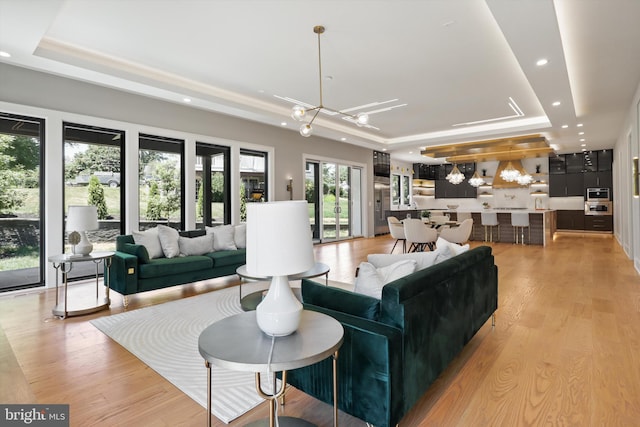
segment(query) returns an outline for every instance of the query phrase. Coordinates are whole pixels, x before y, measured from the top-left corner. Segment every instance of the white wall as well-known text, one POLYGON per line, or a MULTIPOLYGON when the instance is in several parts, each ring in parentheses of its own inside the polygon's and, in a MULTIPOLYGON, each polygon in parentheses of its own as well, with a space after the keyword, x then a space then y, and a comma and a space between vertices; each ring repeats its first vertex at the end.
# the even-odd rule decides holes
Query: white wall
POLYGON ((614 233, 616 238, 629 258, 633 260, 635 269, 640 273, 640 198, 633 195, 632 176, 632 158, 640 156, 640 84, 629 109, 625 123, 621 130, 614 149, 614 233))

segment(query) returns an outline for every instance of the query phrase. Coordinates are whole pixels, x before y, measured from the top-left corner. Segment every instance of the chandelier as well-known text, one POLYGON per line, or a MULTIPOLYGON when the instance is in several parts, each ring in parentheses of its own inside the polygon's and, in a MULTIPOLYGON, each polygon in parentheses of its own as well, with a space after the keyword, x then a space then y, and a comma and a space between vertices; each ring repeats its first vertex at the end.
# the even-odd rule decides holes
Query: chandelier
POLYGON ((502 179, 508 182, 512 182, 517 181, 518 177, 522 176, 521 175, 520 171, 519 171, 515 168, 514 167, 511 161, 509 161, 506 167, 501 171, 500 176, 502 179))
POLYGON ((529 174, 525 172, 524 174, 521 173, 516 179, 517 183, 522 186, 526 186, 530 185, 533 181, 533 177, 529 174))
POLYGON ((464 181, 465 178, 463 174, 461 173, 456 164, 454 164, 454 166, 451 172, 446 176, 446 180, 453 184, 459 184, 464 181))
POLYGON ((478 187, 484 184, 485 182, 483 178, 478 174, 477 169, 474 173, 474 175, 469 180, 469 184, 473 186, 474 187, 478 187))
POLYGON ((321 60, 321 47, 320 36, 326 29, 322 26, 314 26, 313 31, 317 34, 318 42, 318 58, 319 80, 319 88, 320 102, 318 106, 306 110, 302 105, 295 105, 292 109, 291 117, 297 121, 304 121, 308 113, 315 111, 315 113, 309 122, 300 126, 300 134, 304 137, 308 137, 312 135, 313 131, 312 124, 321 110, 325 110, 351 118, 359 127, 365 126, 368 124, 369 118, 368 114, 362 112, 355 115, 348 114, 340 111, 329 108, 323 105, 322 67, 321 60))

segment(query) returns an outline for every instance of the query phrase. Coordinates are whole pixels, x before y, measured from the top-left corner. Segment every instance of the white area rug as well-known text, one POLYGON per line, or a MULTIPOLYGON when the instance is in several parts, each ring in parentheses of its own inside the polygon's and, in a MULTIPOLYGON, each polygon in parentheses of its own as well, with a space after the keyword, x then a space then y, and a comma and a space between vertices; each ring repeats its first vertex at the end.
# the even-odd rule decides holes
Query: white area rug
MULTIPOLYGON (((241 312, 238 287, 233 287, 197 296, 101 318, 91 321, 94 326, 117 342, 201 405, 206 408, 207 388, 207 376, 204 361, 198 350, 198 339, 201 332, 209 325, 225 317, 241 312)), ((255 392, 254 373, 230 371, 213 367, 213 394, 212 414, 227 424, 264 401, 255 392)), ((266 288, 267 284, 263 282, 255 282, 242 284, 243 296, 254 291, 266 288)))

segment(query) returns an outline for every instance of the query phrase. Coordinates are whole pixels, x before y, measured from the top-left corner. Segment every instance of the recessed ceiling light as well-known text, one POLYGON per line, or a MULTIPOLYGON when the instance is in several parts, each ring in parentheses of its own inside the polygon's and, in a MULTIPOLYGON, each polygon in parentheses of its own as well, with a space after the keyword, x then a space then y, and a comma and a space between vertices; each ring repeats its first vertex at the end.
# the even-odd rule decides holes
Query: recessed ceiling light
POLYGON ((543 59, 539 59, 536 63, 537 66, 543 66, 548 64, 548 60, 545 58, 541 58, 543 59))
POLYGON ((192 102, 191 101, 191 99, 186 97, 184 99, 183 97, 183 102, 188 103, 192 102))
POLYGON ((581 151, 585 152, 586 150, 586 148, 582 148, 581 151))
POLYGON ((11 54, 5 51, 0 51, 0 57, 3 57, 7 58, 11 57, 11 54))
POLYGON ((287 122, 284 122, 284 121, 280 123, 282 127, 283 126, 286 126, 287 124, 287 122))
POLYGON ((583 127, 583 125, 584 124, 580 123, 575 126, 579 127, 583 127))
POLYGON ((568 128, 569 126, 565 124, 565 125, 560 126, 564 129, 568 128))
POLYGON ((577 134, 579 135, 584 135, 585 132, 582 131, 577 134))
POLYGON ((586 147, 586 144, 582 143, 584 144, 581 144, 582 147, 586 147))
POLYGON ((586 140, 583 138, 582 138, 578 141, 583 142, 586 140))
POLYGON ((388 150, 386 149, 388 148, 383 148, 382 150, 383 152, 388 150))
POLYGON ((557 106, 561 105, 561 102, 560 101, 556 101, 552 103, 553 106, 557 106))
POLYGON ((345 141, 348 139, 346 137, 342 137, 341 140, 341 141, 345 141))

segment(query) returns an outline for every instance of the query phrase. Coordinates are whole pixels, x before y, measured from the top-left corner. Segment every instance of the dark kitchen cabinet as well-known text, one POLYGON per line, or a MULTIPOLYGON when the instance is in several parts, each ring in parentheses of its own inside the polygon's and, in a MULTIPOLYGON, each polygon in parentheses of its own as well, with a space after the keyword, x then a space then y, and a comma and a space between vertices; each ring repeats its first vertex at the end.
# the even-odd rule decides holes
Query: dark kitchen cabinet
POLYGON ((374 176, 390 177, 390 155, 391 154, 377 151, 373 151, 373 160, 374 176))
POLYGON ((585 218, 584 211, 580 210, 559 210, 556 212, 557 230, 584 230, 585 226, 585 218))
POLYGON ((583 172, 584 164, 584 157, 582 153, 575 153, 571 154, 565 154, 565 160, 566 174, 575 174, 583 172))
POLYGON ((602 188, 612 188, 613 180, 611 171, 601 171, 597 172, 584 172, 584 188, 602 188))
POLYGON ((613 150, 601 150, 597 152, 598 162, 598 171, 612 171, 613 155, 613 150))
POLYGON ((440 165, 433 165, 421 164, 417 163, 413 164, 414 178, 425 180, 434 180, 438 179, 438 170, 440 165))
POLYGON ((564 155, 558 155, 560 156, 550 157, 549 160, 549 175, 564 175, 566 172, 564 155))
POLYGON ((453 164, 439 165, 437 176, 435 194, 436 198, 477 198, 477 189, 469 184, 468 179, 472 177, 475 171, 475 163, 468 163, 464 164, 457 164, 458 168, 465 176, 465 180, 459 184, 452 184, 444 178, 450 173, 453 168, 453 164))
POLYGON ((584 190, 583 173, 570 173, 572 174, 556 175, 550 176, 549 185, 549 189, 550 197, 560 197, 579 196, 583 196, 584 190))
POLYGON ((613 232, 613 217, 606 215, 596 215, 592 216, 586 215, 584 218, 584 229, 587 231, 592 231, 613 232))

